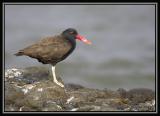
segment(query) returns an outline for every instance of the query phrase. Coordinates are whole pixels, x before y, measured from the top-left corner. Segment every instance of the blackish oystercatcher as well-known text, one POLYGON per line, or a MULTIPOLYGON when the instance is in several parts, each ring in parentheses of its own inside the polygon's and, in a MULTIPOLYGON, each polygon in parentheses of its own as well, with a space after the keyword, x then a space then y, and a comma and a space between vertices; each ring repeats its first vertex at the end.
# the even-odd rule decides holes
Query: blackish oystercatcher
POLYGON ((89 41, 84 37, 78 34, 78 33, 75 29, 71 28, 68 28, 59 35, 48 37, 44 38, 38 42, 19 51, 19 52, 14 55, 18 56, 25 55, 36 59, 40 62, 44 64, 51 64, 52 66, 53 81, 57 84, 62 87, 64 87, 65 86, 61 83, 57 81, 55 73, 55 67, 57 63, 63 60, 69 56, 72 53, 76 46, 76 39, 80 40, 87 44, 91 44, 91 42, 89 41))

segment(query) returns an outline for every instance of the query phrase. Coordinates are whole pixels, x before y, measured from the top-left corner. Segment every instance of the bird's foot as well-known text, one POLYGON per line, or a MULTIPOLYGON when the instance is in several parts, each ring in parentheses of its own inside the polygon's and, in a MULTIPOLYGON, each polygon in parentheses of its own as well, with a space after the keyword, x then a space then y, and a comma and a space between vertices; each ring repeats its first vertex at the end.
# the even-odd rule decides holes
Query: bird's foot
POLYGON ((57 81, 54 81, 55 83, 63 88, 65 86, 63 84, 57 81))

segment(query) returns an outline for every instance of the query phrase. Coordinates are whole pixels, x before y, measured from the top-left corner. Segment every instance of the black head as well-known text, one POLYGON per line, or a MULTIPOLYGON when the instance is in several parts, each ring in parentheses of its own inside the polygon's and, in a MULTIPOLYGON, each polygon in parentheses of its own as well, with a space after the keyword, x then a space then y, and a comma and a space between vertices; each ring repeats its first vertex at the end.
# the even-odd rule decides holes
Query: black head
POLYGON ((62 32, 62 35, 67 37, 70 36, 75 38, 76 40, 76 35, 77 37, 78 33, 75 29, 71 28, 70 28, 66 29, 66 30, 62 32))
POLYGON ((91 42, 89 41, 84 37, 78 34, 78 33, 75 29, 71 28, 69 28, 64 31, 62 33, 63 36, 67 38, 66 39, 70 40, 72 42, 76 40, 74 39, 77 39, 87 44, 91 44, 91 42))

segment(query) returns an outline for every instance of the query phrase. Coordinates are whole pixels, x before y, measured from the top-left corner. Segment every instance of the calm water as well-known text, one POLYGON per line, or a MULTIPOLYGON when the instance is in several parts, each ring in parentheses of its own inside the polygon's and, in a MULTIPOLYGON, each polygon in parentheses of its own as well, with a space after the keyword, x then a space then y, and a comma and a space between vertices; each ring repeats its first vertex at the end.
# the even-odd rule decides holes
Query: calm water
MULTIPOLYGON (((69 27, 76 28, 80 34, 84 36, 94 44, 90 45, 87 45, 81 42, 77 41, 77 46, 75 51, 64 61, 57 65, 57 75, 61 76, 65 83, 69 83, 71 82, 83 85, 89 87, 97 88, 101 89, 105 88, 114 89, 123 88, 128 89, 142 87, 154 89, 155 85, 155 5, 7 5, 5 8, 5 68, 22 68, 32 66, 43 66, 43 65, 36 60, 28 57, 17 57, 12 54, 16 53, 19 50, 39 40, 40 38, 61 33, 65 29, 69 27)), ((45 66, 50 68, 49 64, 45 66)))

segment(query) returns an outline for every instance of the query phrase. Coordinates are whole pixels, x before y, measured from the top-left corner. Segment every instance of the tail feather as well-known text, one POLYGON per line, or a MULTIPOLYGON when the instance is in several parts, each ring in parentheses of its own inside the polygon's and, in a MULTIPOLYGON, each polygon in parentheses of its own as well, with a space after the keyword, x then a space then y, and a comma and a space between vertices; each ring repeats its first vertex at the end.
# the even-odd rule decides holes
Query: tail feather
POLYGON ((22 51, 20 51, 17 53, 13 55, 19 56, 24 55, 24 52, 22 51))

